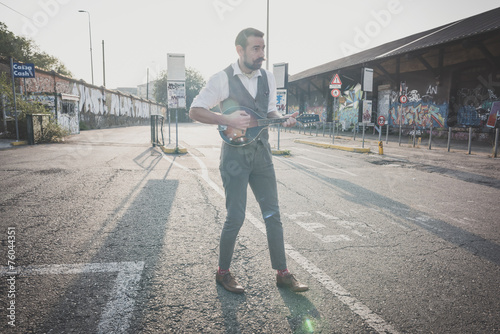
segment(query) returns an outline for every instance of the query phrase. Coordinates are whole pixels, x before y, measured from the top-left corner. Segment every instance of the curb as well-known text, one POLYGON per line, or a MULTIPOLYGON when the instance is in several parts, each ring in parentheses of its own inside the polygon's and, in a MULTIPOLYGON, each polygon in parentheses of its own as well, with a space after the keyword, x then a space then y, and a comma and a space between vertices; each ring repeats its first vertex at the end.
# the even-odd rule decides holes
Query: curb
POLYGON ((28 145, 28 142, 26 141, 18 141, 14 142, 9 143, 13 146, 21 146, 28 145))
POLYGON ((287 155, 287 156, 291 154, 290 151, 291 150, 272 150, 272 155, 287 155))
POLYGON ((294 140, 294 142, 299 143, 310 145, 318 147, 335 149, 352 152, 359 153, 371 153, 370 148, 359 148, 343 146, 321 143, 306 141, 296 139, 298 140, 294 140))
POLYGON ((159 146, 162 151, 167 154, 185 154, 187 153, 187 149, 185 148, 176 147, 174 148, 167 148, 164 146, 159 146))

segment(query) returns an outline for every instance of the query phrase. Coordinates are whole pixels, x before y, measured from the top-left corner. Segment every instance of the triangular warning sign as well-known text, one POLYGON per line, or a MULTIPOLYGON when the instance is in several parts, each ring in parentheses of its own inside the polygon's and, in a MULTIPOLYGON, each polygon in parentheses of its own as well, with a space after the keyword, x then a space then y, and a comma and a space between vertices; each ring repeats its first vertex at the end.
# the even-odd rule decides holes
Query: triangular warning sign
POLYGON ((338 74, 335 74, 335 75, 332 80, 330 84, 331 85, 342 85, 342 83, 338 74))

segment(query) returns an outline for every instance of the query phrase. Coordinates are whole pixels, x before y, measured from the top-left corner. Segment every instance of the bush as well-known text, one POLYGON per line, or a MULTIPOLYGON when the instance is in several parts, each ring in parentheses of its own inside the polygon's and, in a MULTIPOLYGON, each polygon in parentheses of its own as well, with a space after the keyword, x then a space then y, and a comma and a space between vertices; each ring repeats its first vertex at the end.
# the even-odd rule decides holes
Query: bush
POLYGON ((62 140, 65 136, 69 135, 69 131, 63 128, 53 119, 51 115, 49 115, 48 121, 43 123, 43 129, 40 134, 35 140, 36 143, 45 143, 58 142, 62 140))
MULTIPOLYGON (((69 134, 69 132, 61 127, 52 117, 52 113, 50 113, 42 103, 26 100, 21 96, 16 97, 16 107, 19 112, 18 117, 18 128, 20 138, 27 139, 27 131, 26 114, 45 114, 49 115, 49 120, 43 124, 43 130, 40 136, 36 137, 34 142, 57 142, 69 134)), ((13 96, 11 83, 10 80, 6 73, 0 73, 0 98, 3 96, 6 102, 4 106, 7 110, 14 110, 13 96)), ((14 121, 15 117, 12 112, 12 116, 8 117, 8 127, 6 136, 9 138, 15 138, 16 129, 15 128, 14 121)))

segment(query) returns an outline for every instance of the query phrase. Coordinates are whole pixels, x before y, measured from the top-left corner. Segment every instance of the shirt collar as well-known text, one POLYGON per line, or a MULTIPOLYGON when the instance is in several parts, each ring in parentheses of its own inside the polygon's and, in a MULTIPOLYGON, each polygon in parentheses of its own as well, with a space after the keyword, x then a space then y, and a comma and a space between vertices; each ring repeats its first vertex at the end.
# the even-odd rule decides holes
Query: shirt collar
POLYGON ((252 78, 256 76, 261 76, 262 74, 260 70, 256 70, 254 71, 249 75, 243 73, 239 66, 238 61, 232 64, 232 66, 234 71, 233 75, 242 75, 252 78))

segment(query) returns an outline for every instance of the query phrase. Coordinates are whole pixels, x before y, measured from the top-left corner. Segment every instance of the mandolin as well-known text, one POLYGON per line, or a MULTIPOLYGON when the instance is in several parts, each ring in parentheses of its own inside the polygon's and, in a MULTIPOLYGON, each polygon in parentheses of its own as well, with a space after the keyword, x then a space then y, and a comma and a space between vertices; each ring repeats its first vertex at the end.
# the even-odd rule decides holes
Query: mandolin
MULTIPOLYGON (((285 122, 288 118, 265 118, 257 114, 252 109, 245 107, 237 106, 235 107, 230 107, 222 113, 225 115, 229 115, 237 111, 245 111, 251 118, 249 127, 244 130, 222 125, 218 126, 219 133, 224 141, 228 144, 234 146, 244 146, 253 142, 265 128, 272 124, 277 124, 285 122)), ((303 124, 317 122, 319 121, 319 116, 315 114, 303 114, 296 118, 296 120, 303 124)))

